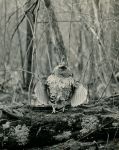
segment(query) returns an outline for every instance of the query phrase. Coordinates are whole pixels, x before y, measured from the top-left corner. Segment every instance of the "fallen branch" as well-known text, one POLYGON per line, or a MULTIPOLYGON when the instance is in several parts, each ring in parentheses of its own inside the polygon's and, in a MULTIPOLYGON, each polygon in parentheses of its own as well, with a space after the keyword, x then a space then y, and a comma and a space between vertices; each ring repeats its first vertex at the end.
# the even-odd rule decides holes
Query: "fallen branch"
POLYGON ((0 129, 0 133, 1 137, 0 138, 1 148, 7 148, 9 147, 18 149, 28 147, 41 147, 45 149, 51 148, 52 150, 57 149, 62 146, 71 148, 74 146, 80 149, 81 148, 86 149, 85 145, 87 142, 88 147, 96 147, 101 140, 106 147, 107 139, 111 140, 119 138, 119 133, 118 129, 119 125, 119 113, 118 108, 114 106, 109 105, 115 100, 115 103, 118 103, 119 97, 116 96, 115 99, 110 98, 103 100, 107 105, 102 105, 100 100, 98 107, 96 103, 94 104, 83 105, 79 107, 75 108, 68 107, 68 110, 54 114, 51 113, 52 109, 51 106, 43 107, 45 106, 35 107, 28 107, 30 106, 22 107, 17 107, 6 109, 2 109, 2 113, 5 115, 1 115, 0 123, 1 125, 0 129))

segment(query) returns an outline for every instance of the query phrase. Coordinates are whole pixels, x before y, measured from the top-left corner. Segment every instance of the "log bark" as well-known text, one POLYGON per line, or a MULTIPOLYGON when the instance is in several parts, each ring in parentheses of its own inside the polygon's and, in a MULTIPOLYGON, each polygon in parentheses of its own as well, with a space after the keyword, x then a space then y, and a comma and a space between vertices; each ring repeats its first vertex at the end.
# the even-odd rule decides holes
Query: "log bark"
POLYGON ((38 147, 40 149, 57 149, 61 148, 68 149, 66 148, 73 149, 85 149, 91 148, 95 149, 100 147, 107 146, 111 147, 113 142, 114 146, 118 147, 118 144, 114 144, 119 137, 119 133, 118 129, 119 123, 119 112, 118 108, 119 100, 119 95, 114 96, 98 101, 96 101, 87 105, 82 105, 76 108, 72 108, 68 106, 66 112, 59 112, 55 114, 51 114, 52 110, 51 106, 43 107, 19 106, 15 107, 9 106, 9 109, 3 106, 0 110, 0 149, 6 148, 7 149, 18 149, 38 147), (108 140, 108 144, 107 145, 107 140, 108 140))

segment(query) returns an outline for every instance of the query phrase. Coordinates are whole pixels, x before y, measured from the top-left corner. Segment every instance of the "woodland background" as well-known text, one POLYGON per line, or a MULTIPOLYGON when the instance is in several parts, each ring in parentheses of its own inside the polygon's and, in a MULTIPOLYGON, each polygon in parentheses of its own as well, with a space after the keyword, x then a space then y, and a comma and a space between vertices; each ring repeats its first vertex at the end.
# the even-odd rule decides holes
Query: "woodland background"
POLYGON ((81 149, 98 150, 111 149, 119 150, 119 65, 119 0, 0 0, 0 149, 27 149, 36 147, 36 149, 52 150, 69 149, 74 150, 81 149), (52 72, 55 66, 57 66, 63 59, 70 67, 74 75, 75 80, 81 82, 84 87, 88 90, 89 103, 75 108, 71 107, 64 113, 60 112, 56 114, 51 114, 51 107, 48 106, 44 107, 41 106, 37 107, 32 106, 31 100, 34 99, 34 87, 39 83, 36 87, 36 90, 40 96, 45 98, 44 96, 42 84, 52 72))
MULTIPOLYGON (((20 0, 0 0, 0 63, 1 81, 5 76, 5 71, 3 74, 3 70, 6 70, 5 66, 9 66, 13 70, 18 70, 22 84, 27 88, 33 75, 25 71, 31 72, 41 77, 48 76, 52 71, 55 66, 61 61, 61 57, 65 55, 69 65, 73 71, 76 80, 78 80, 88 87, 91 99, 96 97, 107 96, 114 94, 118 92, 118 84, 116 76, 119 70, 119 47, 118 49, 119 42, 118 38, 119 34, 118 30, 119 28, 119 23, 118 19, 119 11, 119 0, 44 0, 30 0, 26 1, 20 0)), ((33 82, 35 82, 35 78, 33 78, 33 82)))

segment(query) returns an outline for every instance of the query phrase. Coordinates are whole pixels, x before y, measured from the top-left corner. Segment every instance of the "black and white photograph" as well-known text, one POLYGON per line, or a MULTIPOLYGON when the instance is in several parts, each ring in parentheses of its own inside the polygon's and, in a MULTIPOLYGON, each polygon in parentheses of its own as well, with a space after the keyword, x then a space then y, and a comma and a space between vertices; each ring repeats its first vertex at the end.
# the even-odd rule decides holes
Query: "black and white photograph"
POLYGON ((119 150, 119 0, 0 0, 0 150, 119 150))

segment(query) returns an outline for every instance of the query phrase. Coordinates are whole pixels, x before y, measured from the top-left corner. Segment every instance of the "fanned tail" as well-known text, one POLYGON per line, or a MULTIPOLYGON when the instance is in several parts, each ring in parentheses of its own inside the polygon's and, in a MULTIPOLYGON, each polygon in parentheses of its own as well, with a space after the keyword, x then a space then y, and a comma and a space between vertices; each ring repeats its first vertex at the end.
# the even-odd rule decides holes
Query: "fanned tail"
POLYGON ((35 94, 34 94, 36 98, 32 103, 34 103, 31 105, 37 106, 44 105, 48 105, 48 99, 49 101, 46 89, 44 84, 43 84, 41 80, 40 79, 36 85, 35 89, 34 90, 35 94))
POLYGON ((79 84, 77 88, 75 90, 74 94, 71 99, 71 106, 74 107, 78 106, 82 104, 87 103, 89 102, 88 95, 88 90, 81 84, 79 84))

